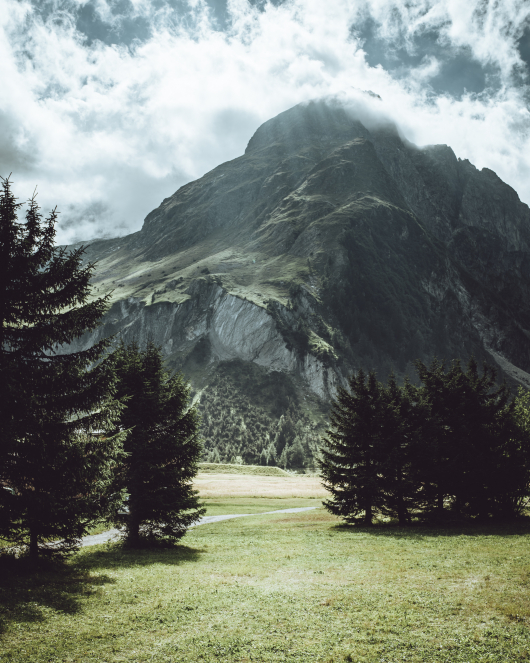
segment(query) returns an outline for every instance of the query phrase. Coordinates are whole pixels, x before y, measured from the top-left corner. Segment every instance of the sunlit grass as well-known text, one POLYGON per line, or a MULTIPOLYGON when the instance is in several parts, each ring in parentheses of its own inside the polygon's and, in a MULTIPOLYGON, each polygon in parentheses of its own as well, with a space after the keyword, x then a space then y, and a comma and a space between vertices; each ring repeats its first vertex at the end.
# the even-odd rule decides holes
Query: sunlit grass
POLYGON ((321 483, 321 479, 316 476, 301 475, 285 476, 249 476, 233 474, 223 474, 199 473, 193 484, 200 492, 202 498, 251 497, 278 498, 310 498, 321 499, 328 496, 321 483))
POLYGON ((290 473, 278 467, 274 466, 237 465, 233 464, 215 463, 199 463, 199 470, 200 474, 211 473, 217 474, 221 473, 226 474, 230 474, 268 476, 278 476, 282 477, 291 476, 290 473))
MULTIPOLYGON (((244 475, 221 472, 217 473, 199 472, 193 485, 200 493, 208 509, 207 515, 216 515, 232 513, 254 513, 277 509, 290 508, 294 506, 314 506, 317 500, 326 496, 326 491, 322 488, 319 477, 314 476, 281 474, 269 476, 257 475, 244 475), (222 500, 222 510, 218 510, 219 500, 222 500), (246 510, 242 510, 244 504, 249 505, 246 510)), ((102 522, 90 529, 89 534, 93 535, 102 533, 112 528, 112 524, 102 522)), ((0 539, 0 548, 7 547, 13 544, 0 539)))
MULTIPOLYGON (((258 515, 194 528, 178 548, 166 550, 127 552, 114 545, 84 549, 69 562, 65 570, 4 577, 0 599, 3 634, 0 661, 150 661, 157 662, 333 661, 414 662, 527 661, 530 656, 530 561, 530 525, 467 527, 441 530, 376 526, 370 530, 345 527, 323 509, 293 514, 258 515)), ((209 513, 268 511, 273 504, 285 508, 315 504, 315 500, 256 500, 240 498, 233 500, 208 500, 209 513)))
POLYGON ((203 501, 207 509, 207 516, 231 514, 256 514, 279 510, 304 507, 316 507, 321 508, 321 501, 314 498, 292 498, 278 497, 268 498, 238 497, 232 498, 222 497, 204 499, 203 501))

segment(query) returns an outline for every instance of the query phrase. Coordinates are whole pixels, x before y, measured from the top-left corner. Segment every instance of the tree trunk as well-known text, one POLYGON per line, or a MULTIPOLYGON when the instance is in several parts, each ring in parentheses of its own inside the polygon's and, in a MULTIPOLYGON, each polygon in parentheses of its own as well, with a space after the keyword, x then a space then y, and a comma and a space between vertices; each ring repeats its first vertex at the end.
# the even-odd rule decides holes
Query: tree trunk
POLYGON ((364 525, 367 526, 371 526, 372 524, 372 517, 373 519, 372 511, 372 507, 371 503, 367 505, 365 512, 364 525))
POLYGON ((441 492, 439 492, 437 502, 437 513, 440 518, 443 516, 444 508, 444 494, 441 492))
POLYGON ((136 510, 131 503, 127 527, 127 542, 129 546, 135 548, 139 547, 140 543, 140 521, 136 510))
POLYGON ((39 552, 38 542, 38 538, 36 530, 34 526, 30 526, 30 536, 29 555, 30 559, 33 564, 38 560, 39 552))
POLYGON ((400 526, 404 526, 408 521, 408 516, 407 509, 405 505, 404 496, 403 483, 403 472, 401 464, 399 465, 397 479, 398 479, 397 498, 397 504, 398 522, 400 526))
POLYGON ((404 503, 403 495, 400 493, 398 497, 398 521, 400 526, 406 525, 408 521, 408 517, 407 510, 404 503))

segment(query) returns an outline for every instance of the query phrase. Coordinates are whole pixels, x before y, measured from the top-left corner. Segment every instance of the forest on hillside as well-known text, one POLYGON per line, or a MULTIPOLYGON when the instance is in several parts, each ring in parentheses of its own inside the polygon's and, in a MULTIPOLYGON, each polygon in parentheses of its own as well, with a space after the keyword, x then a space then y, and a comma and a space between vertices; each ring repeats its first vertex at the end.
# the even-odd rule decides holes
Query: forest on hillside
POLYGON ((302 470, 315 470, 315 457, 319 446, 320 432, 317 424, 310 419, 288 395, 279 407, 284 410, 278 418, 279 411, 272 412, 249 393, 245 394, 229 371, 220 371, 206 389, 201 392, 197 405, 201 416, 201 433, 204 440, 204 448, 202 460, 206 462, 237 463, 280 466, 285 469, 302 470))

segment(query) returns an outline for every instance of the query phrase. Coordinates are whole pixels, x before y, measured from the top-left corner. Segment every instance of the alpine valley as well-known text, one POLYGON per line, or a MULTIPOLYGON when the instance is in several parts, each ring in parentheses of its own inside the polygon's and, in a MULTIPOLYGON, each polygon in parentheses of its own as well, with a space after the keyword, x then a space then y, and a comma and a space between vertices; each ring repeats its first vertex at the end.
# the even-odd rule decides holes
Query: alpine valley
POLYGON ((76 347, 86 347, 101 337, 113 334, 142 343, 150 338, 163 347, 169 369, 180 369, 192 383, 203 419, 206 461, 278 464, 287 467, 311 466, 333 392, 356 368, 375 369, 382 381, 393 370, 399 378, 414 377, 413 360, 435 357, 487 360, 512 384, 530 385, 530 211, 513 190, 486 167, 480 171, 443 144, 420 149, 403 139, 391 123, 368 128, 339 103, 319 101, 297 106, 264 123, 252 137, 243 156, 223 164, 196 181, 186 184, 147 216, 140 231, 122 238, 92 241, 85 258, 97 264, 93 284, 96 297, 112 291, 112 306, 97 331, 78 340, 76 347))

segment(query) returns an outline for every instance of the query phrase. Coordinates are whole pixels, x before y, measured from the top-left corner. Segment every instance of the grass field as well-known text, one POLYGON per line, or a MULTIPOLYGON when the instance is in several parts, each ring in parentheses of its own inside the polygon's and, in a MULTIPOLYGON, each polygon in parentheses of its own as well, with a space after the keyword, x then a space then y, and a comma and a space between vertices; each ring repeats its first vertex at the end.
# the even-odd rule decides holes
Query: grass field
POLYGON ((272 499, 305 498, 321 499, 326 497, 326 492, 322 487, 320 478, 306 475, 294 475, 274 476, 204 473, 200 472, 194 482, 195 486, 204 498, 214 498, 260 497, 272 499))
POLYGON ((114 544, 85 549, 70 560, 65 571, 46 571, 34 576, 12 573, 2 578, 0 608, 2 635, 0 661, 152 662, 245 662, 366 661, 382 663, 431 661, 453 663, 530 661, 530 528, 528 524, 443 529, 375 527, 370 530, 345 527, 323 509, 293 514, 258 515, 261 511, 319 504, 315 499, 288 497, 281 489, 276 497, 222 496, 206 499, 209 515, 224 513, 256 513, 249 517, 193 528, 175 550, 126 552, 114 544))
POLYGON ((251 475, 268 476, 291 476, 290 473, 276 466, 264 466, 242 465, 215 463, 199 463, 199 469, 200 473, 213 473, 217 474, 221 473, 226 474, 251 475))

